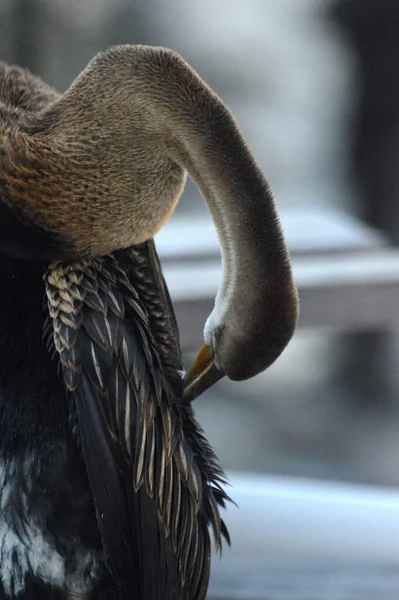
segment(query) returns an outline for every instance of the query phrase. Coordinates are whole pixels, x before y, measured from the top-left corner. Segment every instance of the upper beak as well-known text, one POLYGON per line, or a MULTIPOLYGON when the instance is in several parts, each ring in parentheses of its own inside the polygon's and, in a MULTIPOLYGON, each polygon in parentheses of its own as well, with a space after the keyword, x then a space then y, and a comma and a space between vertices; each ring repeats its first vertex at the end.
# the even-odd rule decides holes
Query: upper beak
POLYGON ((215 365, 214 360, 214 353, 212 347, 206 344, 204 344, 185 376, 183 391, 183 397, 186 401, 190 402, 196 398, 224 376, 224 372, 219 370, 215 365))

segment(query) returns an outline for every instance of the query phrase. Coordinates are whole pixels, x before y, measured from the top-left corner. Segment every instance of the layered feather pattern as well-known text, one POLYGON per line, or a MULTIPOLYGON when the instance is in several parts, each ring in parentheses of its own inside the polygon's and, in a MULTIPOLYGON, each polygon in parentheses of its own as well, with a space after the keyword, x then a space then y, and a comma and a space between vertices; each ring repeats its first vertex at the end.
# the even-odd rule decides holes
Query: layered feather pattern
POLYGON ((212 526, 216 547, 220 549, 222 537, 229 538, 219 512, 227 497, 222 488, 225 480, 215 457, 193 416, 192 409, 180 403, 178 377, 169 377, 168 373, 178 373, 178 365, 165 364, 166 357, 179 356, 173 312, 169 312, 169 298, 161 277, 155 249, 151 243, 102 258, 66 264, 52 263, 45 275, 49 314, 52 321, 51 339, 60 358, 65 384, 71 395, 71 418, 77 439, 82 446, 109 566, 120 588, 120 598, 133 597, 148 600, 201 600, 205 597, 209 579, 210 545, 208 525, 212 526), (171 315, 166 325, 162 316, 171 315))

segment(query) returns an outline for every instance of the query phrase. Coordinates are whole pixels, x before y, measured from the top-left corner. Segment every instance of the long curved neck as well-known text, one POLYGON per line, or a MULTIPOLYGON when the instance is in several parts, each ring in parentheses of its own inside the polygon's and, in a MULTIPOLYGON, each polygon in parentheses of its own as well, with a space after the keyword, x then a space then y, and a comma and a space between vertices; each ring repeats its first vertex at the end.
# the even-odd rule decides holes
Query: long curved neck
MULTIPOLYGON (((209 335, 222 320, 228 321, 239 336, 244 322, 250 328, 249 314, 264 313, 263 320, 277 316, 270 309, 271 299, 275 298, 282 306, 292 305, 292 323, 297 319, 297 300, 288 253, 269 182, 256 162, 231 112, 220 99, 180 57, 172 53, 163 57, 163 70, 167 60, 169 68, 168 88, 167 93, 162 93, 157 84, 146 93, 148 110, 155 120, 159 120, 168 136, 167 153, 176 162, 186 169, 201 191, 216 226, 221 245, 224 270, 222 283, 216 297, 215 308, 208 320, 205 331, 206 342, 210 343, 209 335)), ((259 324, 259 319, 253 319, 253 328, 259 324)), ((154 80, 163 81, 160 72, 154 80)), ((256 331, 248 332, 256 340, 256 331)))
POLYGON ((251 153, 231 114, 226 108, 222 119, 218 122, 208 140, 191 140, 183 142, 185 153, 182 157, 182 162, 201 191, 214 220, 221 245, 224 269, 223 280, 216 299, 215 309, 208 323, 208 328, 213 330, 228 309, 237 317, 241 314, 247 314, 251 304, 256 311, 262 310, 263 302, 266 298, 265 287, 267 287, 267 295, 283 291, 280 286, 293 286, 288 254, 270 186, 251 153), (277 271, 280 280, 271 279, 277 271))
POLYGON ((221 245, 224 269, 223 281, 216 299, 216 306, 208 325, 215 325, 227 309, 236 319, 252 310, 261 311, 266 303, 270 304, 270 296, 291 298, 295 294, 288 254, 270 186, 252 154, 230 110, 199 76, 178 54, 165 48, 132 47, 124 54, 118 48, 98 58, 92 66, 103 73, 103 85, 106 72, 112 72, 113 80, 109 76, 109 85, 117 89, 125 120, 128 115, 136 137, 139 130, 143 137, 142 144, 160 145, 166 157, 187 171, 200 189, 216 226, 221 245), (118 71, 114 68, 117 59, 118 71))
MULTIPOLYGON (((95 58, 61 98, 45 113, 31 136, 24 136, 24 144, 10 144, 11 149, 24 147, 24 160, 9 159, 11 167, 22 163, 22 175, 34 176, 36 199, 24 198, 23 207, 31 218, 73 240, 78 254, 104 253, 149 239, 170 215, 183 189, 185 169, 189 172, 203 194, 218 231, 223 253, 224 277, 209 324, 214 327, 224 312, 230 311, 229 324, 241 335, 243 317, 248 324, 248 315, 255 311, 263 311, 274 318, 270 305, 271 300, 293 304, 292 321, 296 320, 296 299, 288 255, 270 187, 252 155, 229 109, 178 54, 165 49, 139 46, 115 47, 95 58)), ((6 174, 8 189, 20 190, 21 172, 6 174)))
MULTIPOLYGON (((168 87, 166 95, 156 86, 148 97, 148 109, 154 118, 159 120, 168 136, 167 154, 187 170, 200 189, 215 223, 221 244, 223 261, 223 279, 215 301, 215 306, 205 325, 205 340, 215 351, 215 363, 226 371, 231 379, 247 378, 258 373, 274 362, 289 341, 294 331, 298 315, 298 298, 293 279, 289 256, 269 183, 252 155, 232 114, 219 98, 178 55, 163 56, 163 69, 167 58, 168 87), (224 361, 217 356, 221 348, 223 352, 224 361)), ((159 71, 155 81, 164 81, 159 71)))

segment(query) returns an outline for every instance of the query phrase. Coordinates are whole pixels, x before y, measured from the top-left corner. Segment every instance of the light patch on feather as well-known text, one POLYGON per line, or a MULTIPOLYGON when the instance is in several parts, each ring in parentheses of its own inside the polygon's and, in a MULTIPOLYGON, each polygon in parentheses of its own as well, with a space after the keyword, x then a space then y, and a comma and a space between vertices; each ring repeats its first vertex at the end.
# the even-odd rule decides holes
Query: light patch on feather
POLYGON ((6 462, 0 458, 0 581, 4 588, 6 596, 13 597, 24 591, 27 577, 32 576, 66 592, 70 598, 91 593, 95 580, 99 575, 101 558, 97 553, 77 545, 74 549, 74 569, 68 571, 66 557, 61 556, 55 547, 55 542, 46 533, 44 526, 38 518, 34 518, 28 511, 28 500, 26 496, 32 489, 33 457, 28 454, 24 458, 18 461, 11 459, 6 462), (23 533, 15 528, 10 514, 16 497, 20 500, 23 514, 20 514, 20 521, 24 523, 23 533), (22 472, 24 479, 24 489, 16 489, 17 483, 22 472))
POLYGON ((100 387, 103 388, 103 382, 99 362, 95 351, 94 344, 95 343, 91 342, 91 351, 93 362, 93 363, 100 387))
MULTIPOLYGON (((25 584, 25 579, 28 574, 50 581, 57 587, 63 587, 65 582, 65 562, 59 554, 52 548, 36 524, 30 522, 26 529, 26 539, 22 540, 13 529, 7 518, 7 505, 12 502, 12 495, 16 492, 13 488, 13 481, 18 481, 13 476, 18 468, 15 460, 10 460, 6 466, 0 461, 0 504, 1 508, 0 519, 0 579, 3 584, 6 594, 12 597, 23 591, 25 584)), ((29 468, 32 464, 32 457, 28 457, 22 462, 20 467, 27 478, 25 491, 31 488, 29 468)), ((22 506, 27 507, 26 499, 22 502, 22 506)), ((22 496, 26 495, 22 491, 22 496)))
POLYGON ((65 561, 50 545, 41 532, 36 527, 29 527, 28 532, 29 539, 27 544, 23 543, 20 539, 7 525, 4 519, 0 519, 0 575, 6 594, 13 597, 24 590, 26 576, 31 575, 50 583, 56 587, 63 588, 65 584, 65 561))

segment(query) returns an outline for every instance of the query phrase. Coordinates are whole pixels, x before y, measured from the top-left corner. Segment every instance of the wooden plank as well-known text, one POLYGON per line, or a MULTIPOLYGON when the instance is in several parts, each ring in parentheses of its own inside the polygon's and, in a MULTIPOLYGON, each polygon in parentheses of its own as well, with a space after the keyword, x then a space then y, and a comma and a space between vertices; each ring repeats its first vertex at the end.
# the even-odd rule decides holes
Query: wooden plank
MULTIPOLYGON (((294 258, 293 263, 295 280, 299 290, 301 305, 301 312, 298 326, 304 328, 314 327, 348 331, 360 329, 380 329, 396 327, 399 323, 399 250, 382 250, 378 252, 345 255, 332 255, 324 257, 294 258)), ((186 351, 195 351, 202 342, 204 324, 213 307, 214 300, 222 275, 221 261, 206 261, 208 262, 168 263, 164 264, 164 272, 171 294, 180 328, 182 348, 186 351)))
MULTIPOLYGON (((293 255, 344 253, 358 252, 375 250, 386 245, 386 241, 382 234, 369 227, 354 217, 342 211, 310 208, 302 208, 285 211, 281 211, 281 218, 289 248, 293 255)), ((211 259, 220 256, 220 250, 216 231, 210 216, 205 213, 199 215, 181 216, 175 215, 158 234, 156 240, 158 251, 164 262, 174 261, 211 259)))

